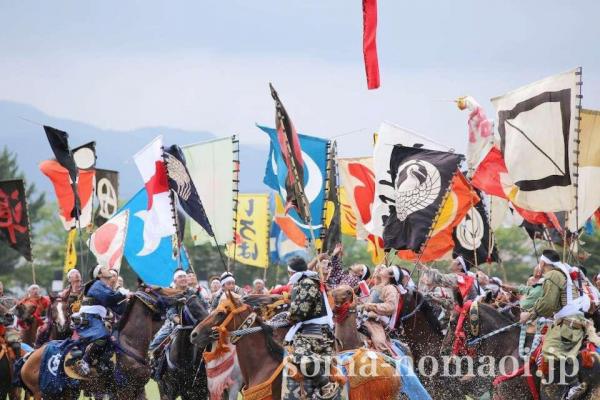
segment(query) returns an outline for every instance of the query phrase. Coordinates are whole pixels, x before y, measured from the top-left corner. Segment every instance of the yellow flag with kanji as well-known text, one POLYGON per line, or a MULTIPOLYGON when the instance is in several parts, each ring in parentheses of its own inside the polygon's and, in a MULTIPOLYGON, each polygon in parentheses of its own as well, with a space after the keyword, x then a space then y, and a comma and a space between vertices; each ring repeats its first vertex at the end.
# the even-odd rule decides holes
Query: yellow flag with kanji
POLYGON ((227 245, 227 252, 229 257, 243 264, 263 268, 268 267, 269 255, 269 194, 240 194, 238 200, 238 204, 234 242, 227 245))
POLYGON ((77 231, 76 229, 71 229, 68 234, 67 239, 65 256, 64 267, 63 272, 65 276, 72 269, 76 267, 77 261, 77 255, 75 246, 75 242, 77 231))

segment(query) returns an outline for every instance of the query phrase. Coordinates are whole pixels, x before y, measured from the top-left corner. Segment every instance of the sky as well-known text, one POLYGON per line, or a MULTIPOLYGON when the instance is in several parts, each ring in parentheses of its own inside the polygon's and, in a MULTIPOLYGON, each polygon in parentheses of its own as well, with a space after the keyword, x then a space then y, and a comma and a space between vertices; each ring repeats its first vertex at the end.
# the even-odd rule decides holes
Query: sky
MULTIPOLYGON (((570 1, 545 0, 461 1, 417 1, 379 0, 378 44, 382 86, 380 90, 367 91, 362 52, 362 2, 345 0, 231 1, 178 0, 168 1, 17 1, 1 0, 0 5, 0 99, 29 104, 50 115, 88 123, 103 129, 128 130, 145 127, 166 126, 186 130, 211 132, 218 136, 238 134, 243 143, 265 146, 268 138, 255 127, 255 123, 274 125, 274 108, 267 84, 272 81, 299 131, 323 137, 337 137, 340 155, 369 155, 372 134, 382 121, 390 121, 463 151, 466 147, 466 113, 458 111, 450 100, 468 94, 478 99, 492 117, 494 113, 488 99, 547 76, 583 65, 583 106, 600 109, 600 54, 598 50, 600 2, 592 0, 570 1)), ((43 140, 32 145, 47 146, 43 140)))

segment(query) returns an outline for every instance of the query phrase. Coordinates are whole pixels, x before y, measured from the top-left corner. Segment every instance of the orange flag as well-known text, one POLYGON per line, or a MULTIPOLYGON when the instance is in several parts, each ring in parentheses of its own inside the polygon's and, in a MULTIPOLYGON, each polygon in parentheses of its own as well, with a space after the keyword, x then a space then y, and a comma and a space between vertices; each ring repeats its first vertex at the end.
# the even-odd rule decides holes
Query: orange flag
MULTIPOLYGON (((453 178, 450 193, 442 206, 430 238, 427 242, 423 253, 420 258, 420 261, 425 262, 433 261, 441 258, 454 248, 454 244, 452 234, 453 230, 461 221, 465 216, 469 209, 481 200, 462 173, 458 172, 453 178)), ((419 255, 411 250, 401 250, 397 252, 397 256, 402 259, 412 261, 419 259, 419 255)))

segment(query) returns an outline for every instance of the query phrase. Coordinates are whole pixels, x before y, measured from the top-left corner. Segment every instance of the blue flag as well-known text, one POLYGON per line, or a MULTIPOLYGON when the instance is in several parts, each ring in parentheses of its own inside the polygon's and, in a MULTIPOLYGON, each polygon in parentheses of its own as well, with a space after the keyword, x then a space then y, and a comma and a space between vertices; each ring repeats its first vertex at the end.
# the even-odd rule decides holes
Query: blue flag
POLYGON ((157 245, 145 242, 143 233, 145 221, 140 217, 147 209, 148 202, 146 189, 142 189, 135 195, 122 207, 120 211, 128 209, 130 214, 126 240, 125 238, 124 255, 132 268, 145 283, 163 287, 167 287, 172 283, 174 271, 178 268, 178 261, 173 251, 174 247, 175 235, 163 237, 157 245), (139 255, 146 253, 149 246, 156 249, 146 255, 139 255))
MULTIPOLYGON (((311 224, 315 238, 319 237, 323 219, 323 210, 325 198, 325 193, 327 158, 327 150, 328 140, 316 137, 300 134, 299 136, 302 152, 302 157, 304 164, 304 191, 310 204, 311 224)), ((266 167, 265 176, 263 181, 266 185, 279 193, 283 199, 287 198, 286 188, 287 166, 283 159, 275 129, 257 125, 262 130, 269 135, 271 141, 268 161, 266 167)), ((311 238, 310 227, 303 222, 295 209, 290 209, 288 214, 304 232, 307 238, 311 238)))

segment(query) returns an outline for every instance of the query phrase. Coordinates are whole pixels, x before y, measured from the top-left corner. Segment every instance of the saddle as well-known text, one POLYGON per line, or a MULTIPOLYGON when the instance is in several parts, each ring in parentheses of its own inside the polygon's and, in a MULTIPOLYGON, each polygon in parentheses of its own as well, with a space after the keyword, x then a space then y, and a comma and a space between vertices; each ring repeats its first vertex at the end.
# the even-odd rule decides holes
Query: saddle
POLYGON ((109 360, 93 359, 90 367, 91 373, 86 377, 83 376, 76 372, 76 363, 81 360, 85 352, 85 348, 82 349, 79 345, 76 345, 69 349, 64 355, 63 369, 67 377, 78 381, 94 379, 104 374, 108 371, 113 372, 116 364, 116 355, 113 351, 109 360))

